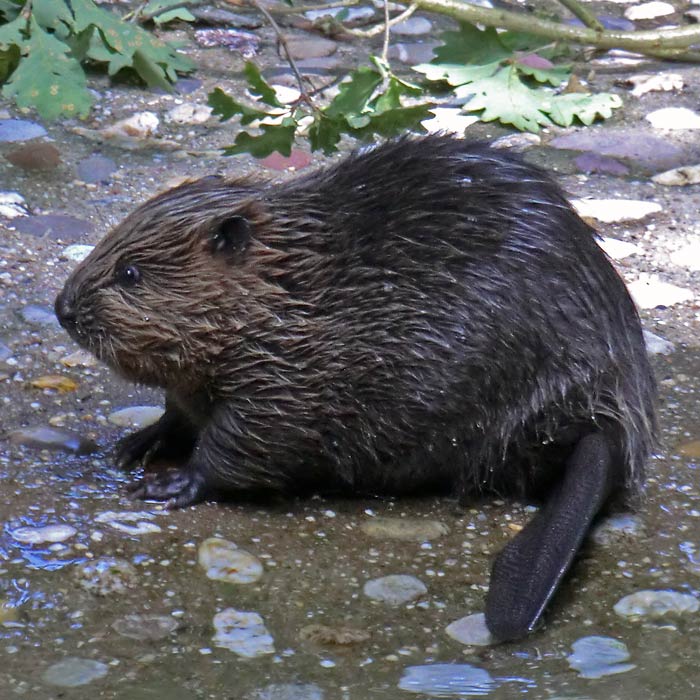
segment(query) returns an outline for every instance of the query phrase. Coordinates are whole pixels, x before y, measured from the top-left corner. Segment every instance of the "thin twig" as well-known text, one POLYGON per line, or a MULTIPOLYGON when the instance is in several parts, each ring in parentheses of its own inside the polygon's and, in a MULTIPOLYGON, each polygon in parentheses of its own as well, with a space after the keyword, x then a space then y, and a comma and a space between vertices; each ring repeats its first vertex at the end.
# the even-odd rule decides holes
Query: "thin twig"
POLYGON ((592 12, 583 6, 576 0, 557 0, 576 17, 581 20, 584 25, 596 31, 602 32, 606 29, 593 14, 592 12))
POLYGON ((296 78, 300 95, 300 99, 313 108, 315 108, 314 104, 304 86, 304 79, 292 55, 288 45, 286 39, 278 25, 267 9, 257 0, 247 0, 250 4, 263 14, 272 27, 277 37, 279 43, 282 47, 288 62, 296 78))
POLYGON ((420 7, 417 1, 403 12, 387 22, 384 22, 373 27, 367 30, 352 29, 346 28, 346 31, 352 35, 361 38, 369 38, 375 36, 380 33, 385 32, 391 27, 407 19, 420 7))
POLYGON ((388 55, 390 35, 390 23, 389 4, 389 0, 384 0, 383 6, 384 12, 384 39, 382 53, 382 61, 387 64, 388 61, 388 55))

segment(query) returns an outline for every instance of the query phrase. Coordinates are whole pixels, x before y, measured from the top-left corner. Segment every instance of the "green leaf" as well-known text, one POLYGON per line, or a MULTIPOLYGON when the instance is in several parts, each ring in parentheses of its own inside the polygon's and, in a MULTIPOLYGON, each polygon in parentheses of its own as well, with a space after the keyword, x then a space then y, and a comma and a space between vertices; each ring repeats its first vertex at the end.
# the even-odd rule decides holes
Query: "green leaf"
POLYGON ((175 81, 178 72, 188 72, 194 69, 194 62, 176 51, 173 47, 137 26, 123 21, 113 13, 98 7, 90 0, 70 0, 75 18, 75 28, 78 33, 94 26, 97 30, 95 36, 100 38, 108 52, 91 49, 89 56, 96 59, 98 55, 108 62, 108 71, 111 76, 126 66, 130 66, 138 70, 140 66, 145 72, 141 77, 147 81, 154 81, 153 70, 159 72, 163 80, 175 81), (136 61, 138 65, 132 65, 137 51, 140 57, 136 61))
POLYGON ((11 22, 17 17, 24 3, 20 1, 14 2, 11 0, 0 0, 0 15, 3 16, 6 22, 11 22))
POLYGON ((236 155, 244 153, 249 153, 257 158, 263 158, 276 151, 285 156, 290 156, 297 126, 293 119, 285 119, 281 125, 261 125, 263 135, 253 136, 245 132, 239 133, 233 145, 228 147, 224 150, 225 155, 236 155))
POLYGON ((537 132, 541 125, 552 125, 547 115, 551 104, 551 95, 541 89, 533 90, 524 85, 518 76, 515 67, 507 65, 492 77, 478 81, 459 89, 474 94, 463 107, 464 112, 482 111, 480 119, 486 122, 495 120, 514 125, 517 129, 537 132))
POLYGON ((308 136, 312 151, 322 150, 327 155, 329 155, 337 150, 336 146, 340 140, 342 131, 346 130, 344 124, 346 121, 342 117, 337 119, 329 117, 323 113, 318 113, 315 118, 314 123, 309 127, 308 136))
POLYGON ((164 74, 162 67, 155 63, 151 58, 147 52, 139 50, 134 52, 132 59, 132 66, 149 87, 158 87, 172 93, 172 85, 168 80, 164 74))
POLYGON ((500 61, 479 65, 443 64, 420 64, 413 67, 414 70, 424 73, 429 80, 436 81, 444 80, 453 86, 459 86, 473 82, 477 80, 482 80, 493 75, 501 66, 500 61))
POLYGON ((72 116, 83 116, 87 114, 91 105, 91 97, 86 87, 85 75, 78 61, 70 55, 70 48, 40 27, 33 16, 30 20, 31 37, 25 48, 29 52, 20 61, 10 80, 3 88, 3 96, 14 97, 19 107, 35 107, 44 118, 52 119, 61 115, 72 116))
POLYGON ((262 102, 270 106, 281 108, 285 107, 278 101, 275 90, 265 81, 256 65, 252 61, 247 61, 244 68, 244 74, 248 83, 249 91, 254 95, 259 97, 262 102))
POLYGON ((444 32, 440 37, 444 44, 434 49, 435 58, 430 63, 437 64, 477 64, 481 65, 503 60, 511 56, 511 51, 503 45, 496 30, 491 27, 481 30, 471 23, 460 23, 460 30, 456 32, 444 32))
POLYGON ((263 111, 254 109, 234 100, 219 88, 215 88, 208 96, 208 104, 213 110, 213 114, 219 117, 221 121, 226 121, 237 115, 241 115, 240 123, 245 126, 256 120, 261 120, 266 118, 270 118, 275 116, 263 111))
POLYGON ((153 17, 153 20, 156 24, 161 25, 177 20, 192 22, 196 21, 196 17, 189 12, 186 8, 183 7, 162 13, 153 17))
POLYGON ((518 61, 515 65, 520 73, 533 77, 537 81, 541 83, 548 83, 555 87, 557 87, 568 81, 571 71, 571 65, 565 65, 549 68, 539 68, 524 64, 518 61))
POLYGON ((366 110, 368 102, 376 89, 382 82, 382 77, 378 72, 364 65, 351 73, 348 80, 340 84, 338 94, 324 111, 329 117, 334 118, 344 116, 361 114, 366 110))
POLYGON ((25 42, 25 35, 27 31, 27 21, 19 15, 16 19, 4 25, 0 26, 0 49, 8 49, 13 46, 21 47, 25 42))
POLYGON ((37 22, 41 26, 46 29, 63 32, 61 38, 66 37, 68 28, 72 28, 74 24, 74 17, 66 3, 61 0, 33 0, 32 5, 32 16, 37 22))
POLYGON ((622 105, 622 101, 618 95, 607 93, 593 94, 577 93, 572 93, 554 96, 552 99, 550 114, 553 121, 562 126, 570 126, 577 117, 584 125, 589 125, 598 117, 605 119, 611 117, 613 109, 618 108, 622 105))
POLYGON ((414 106, 390 109, 372 116, 368 125, 354 135, 363 138, 367 138, 378 134, 385 137, 390 137, 402 134, 408 131, 425 131, 425 127, 422 126, 421 121, 435 117, 429 110, 435 105, 429 104, 423 104, 414 106))

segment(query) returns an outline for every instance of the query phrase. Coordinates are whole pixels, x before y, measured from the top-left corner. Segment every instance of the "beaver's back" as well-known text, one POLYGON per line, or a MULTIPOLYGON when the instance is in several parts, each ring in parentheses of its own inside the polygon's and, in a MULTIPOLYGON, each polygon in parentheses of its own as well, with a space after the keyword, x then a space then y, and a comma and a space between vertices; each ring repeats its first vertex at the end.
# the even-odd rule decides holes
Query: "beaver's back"
POLYGON ((264 197, 274 215, 265 243, 282 248, 289 256, 276 280, 289 294, 310 304, 317 323, 313 362, 320 378, 321 433, 349 482, 374 488, 378 480, 402 490, 424 475, 442 478, 446 470, 473 483, 526 487, 532 474, 519 457, 543 460, 535 446, 558 441, 578 425, 597 423, 614 434, 624 461, 626 486, 637 489, 652 441, 654 386, 634 305, 620 279, 597 244, 593 230, 581 220, 546 174, 502 152, 440 136, 415 140, 404 139, 349 158, 340 165, 269 189, 264 197), (384 472, 376 465, 394 465, 384 472))

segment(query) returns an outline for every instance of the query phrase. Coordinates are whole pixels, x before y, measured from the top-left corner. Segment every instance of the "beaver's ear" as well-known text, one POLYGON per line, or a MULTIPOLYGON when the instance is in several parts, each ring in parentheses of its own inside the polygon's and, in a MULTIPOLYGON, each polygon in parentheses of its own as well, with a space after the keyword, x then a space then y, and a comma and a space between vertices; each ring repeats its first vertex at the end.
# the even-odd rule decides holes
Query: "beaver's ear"
POLYGON ((252 235, 252 225, 248 219, 239 215, 235 215, 228 218, 220 222, 216 228, 212 231, 210 240, 212 252, 216 255, 241 254, 246 248, 252 235))

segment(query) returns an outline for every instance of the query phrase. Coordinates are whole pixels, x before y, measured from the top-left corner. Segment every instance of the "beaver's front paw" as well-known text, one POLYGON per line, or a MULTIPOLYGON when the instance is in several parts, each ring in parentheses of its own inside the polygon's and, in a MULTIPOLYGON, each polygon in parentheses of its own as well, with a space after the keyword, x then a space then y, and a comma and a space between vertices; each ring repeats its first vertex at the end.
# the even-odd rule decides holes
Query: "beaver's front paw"
POLYGON ((196 472, 187 467, 170 469, 160 473, 147 473, 142 480, 130 486, 130 496, 135 499, 165 501, 168 508, 179 508, 194 504, 203 500, 206 492, 204 478, 196 472))
POLYGON ((138 465, 144 466, 152 460, 161 447, 161 437, 162 431, 158 422, 123 438, 117 445, 115 461, 118 468, 125 470, 138 465))

